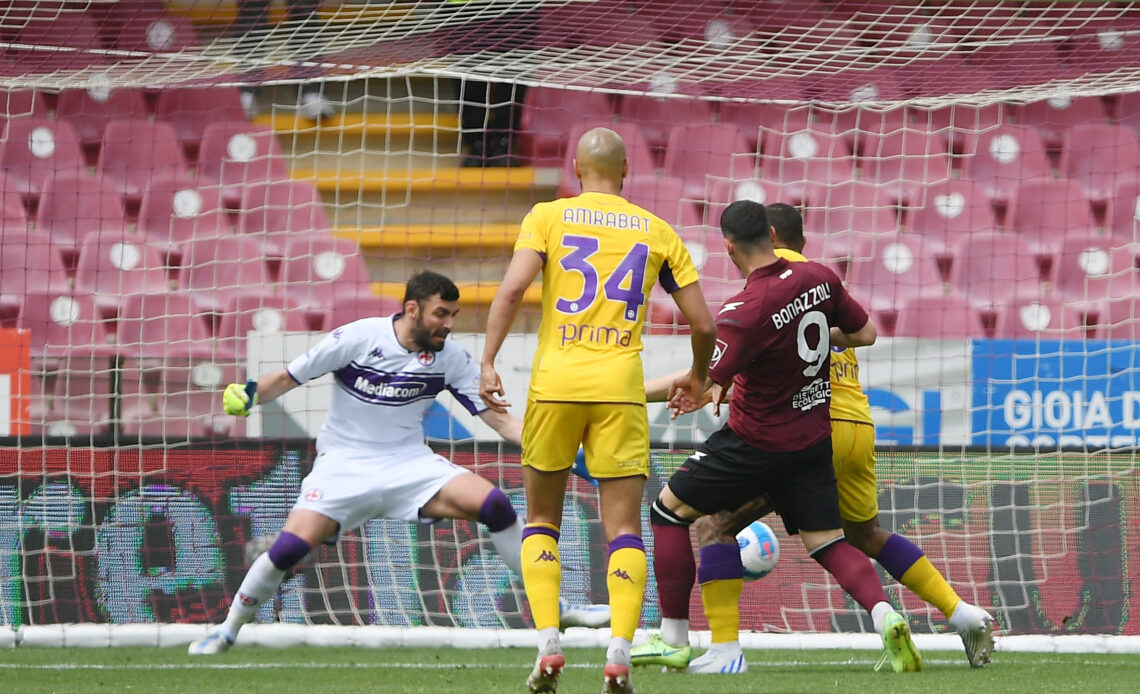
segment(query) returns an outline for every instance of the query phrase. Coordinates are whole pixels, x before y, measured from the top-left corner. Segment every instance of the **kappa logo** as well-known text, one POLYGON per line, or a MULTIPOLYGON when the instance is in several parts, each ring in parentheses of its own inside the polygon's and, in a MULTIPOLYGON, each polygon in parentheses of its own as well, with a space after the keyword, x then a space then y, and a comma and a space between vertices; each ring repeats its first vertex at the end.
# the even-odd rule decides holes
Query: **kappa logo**
POLYGON ((332 331, 331 336, 334 341, 339 341, 339 340, 343 334, 343 328, 338 328, 332 331))
POLYGON ((308 501, 316 501, 320 500, 323 496, 323 492, 319 489, 312 489, 305 493, 304 499, 308 501))
POLYGON ((557 557, 553 553, 548 550, 543 550, 535 561, 536 562, 558 562, 557 557))
POLYGON ((609 574, 623 580, 633 583, 633 580, 629 574, 624 570, 620 568, 617 568, 609 574))
POLYGON ((425 351, 417 354, 417 359, 419 363, 425 366, 428 366, 434 363, 436 357, 434 353, 425 351))
POLYGON ((380 347, 374 349, 370 352, 369 356, 373 357, 377 359, 383 359, 384 355, 380 347))

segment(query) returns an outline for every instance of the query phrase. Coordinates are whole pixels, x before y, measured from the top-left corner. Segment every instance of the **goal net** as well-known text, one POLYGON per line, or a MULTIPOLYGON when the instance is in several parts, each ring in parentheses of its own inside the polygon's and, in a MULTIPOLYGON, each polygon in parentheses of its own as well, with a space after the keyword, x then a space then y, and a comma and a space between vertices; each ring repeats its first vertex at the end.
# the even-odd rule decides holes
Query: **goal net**
MULTIPOLYGON (((803 213, 807 257, 832 267, 879 325, 880 342, 858 353, 877 432, 880 523, 915 541, 963 598, 993 612, 1005 637, 1000 648, 1054 648, 1062 635, 1084 650, 1131 648, 1105 636, 1140 636, 1130 554, 1140 522, 1134 453, 1140 421, 1137 327, 1140 191, 1140 12, 1128 3, 761 0, 299 2, 174 0, 28 0, 0 8, 0 251, 0 480, 0 643, 185 643, 222 618, 249 563, 279 530, 310 467, 333 380, 301 387, 244 420, 220 414, 223 386, 279 369, 337 325, 399 311, 407 277, 430 267, 460 284, 462 308, 453 338, 478 355, 487 308, 509 260, 520 221, 534 203, 578 192, 571 147, 587 128, 605 124, 625 138, 630 170, 622 194, 671 223, 689 247, 713 312, 744 285, 720 241, 719 213, 735 199, 790 203, 803 213)), ((417 525, 377 519, 312 553, 241 637, 268 643, 531 645, 525 594, 476 523, 417 525)), ((779 568, 744 589, 741 626, 756 639, 787 634, 785 644, 880 646, 867 617, 771 518, 783 544, 779 568)), ((518 451, 445 396, 428 411, 424 434, 440 453, 499 484, 525 515, 518 451)), ((573 604, 605 602, 605 545, 594 487, 573 479, 562 525, 563 595, 573 604)), ((653 405, 650 501, 695 445, 724 423, 705 411, 675 420, 653 405)), ((660 288, 643 298, 647 377, 686 367, 687 325, 660 288)), ((522 416, 540 311, 537 285, 529 292, 499 362, 514 414, 522 416)), ((879 570, 890 596, 925 645, 958 647, 942 615, 879 570)), ((641 625, 660 621, 651 577, 641 625)), ((574 632, 569 643, 602 644, 600 634, 574 632)), ((707 627, 694 591, 693 627, 707 627)))

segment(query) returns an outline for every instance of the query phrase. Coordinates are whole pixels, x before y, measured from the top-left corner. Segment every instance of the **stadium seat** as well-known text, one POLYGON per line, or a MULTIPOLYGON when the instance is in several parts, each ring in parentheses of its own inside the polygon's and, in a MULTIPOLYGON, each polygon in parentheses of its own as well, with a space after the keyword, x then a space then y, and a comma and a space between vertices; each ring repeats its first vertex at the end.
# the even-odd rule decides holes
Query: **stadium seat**
POLYGON ((1121 182, 1140 178, 1140 144, 1135 133, 1125 126, 1089 123, 1072 125, 1064 134, 1059 171, 1061 176, 1074 180, 1079 183, 1092 203, 1101 208, 1105 207, 1121 182))
MULTIPOLYGON (((1010 118, 1006 115, 1004 105, 999 102, 983 106, 960 104, 931 108, 908 107, 911 122, 917 127, 924 127, 944 140, 950 153, 959 154, 967 151, 970 138, 999 125, 1009 124, 1010 118)), ((973 69, 960 64, 950 67, 956 74, 969 73, 973 69)), ((978 85, 978 89, 984 89, 985 85, 978 85)))
MULTIPOLYGON (((167 443, 189 440, 240 436, 245 424, 238 419, 219 411, 215 402, 211 408, 195 403, 192 407, 164 396, 151 399, 140 397, 126 399, 120 413, 120 431, 124 437, 137 437, 143 441, 162 441, 167 443)), ((217 393, 211 393, 216 400, 217 393)))
POLYGON ((962 37, 962 43, 972 47, 966 55, 967 64, 991 71, 993 88, 1002 88, 1018 86, 1023 75, 1032 73, 1035 80, 1046 81, 1063 77, 1066 73, 1055 47, 1059 41, 1050 36, 1050 29, 1028 17, 999 18, 995 15, 986 17, 976 24, 968 34, 962 37))
POLYGON ((815 186, 850 182, 853 178, 853 164, 849 147, 843 138, 823 130, 807 129, 790 133, 765 132, 761 148, 764 154, 761 158, 761 177, 779 184, 788 192, 793 191, 802 198, 808 189, 815 186))
POLYGON ((323 314, 323 320, 319 327, 321 331, 328 332, 335 328, 363 318, 380 317, 388 316, 401 312, 404 308, 399 300, 388 297, 359 295, 354 297, 339 298, 328 311, 323 314))
POLYGON ((1106 216, 1107 228, 1118 244, 1130 244, 1140 242, 1140 232, 1137 228, 1137 223, 1140 218, 1140 181, 1134 180, 1126 180, 1117 184, 1115 194, 1109 199, 1106 216))
MULTIPOLYGON (((1060 46, 1062 60, 1069 65, 1086 72, 1109 72, 1124 64, 1135 64, 1140 57, 1140 36, 1137 35, 1135 22, 1129 22, 1124 15, 1112 20, 1092 22, 1077 28, 1069 39, 1060 46)), ((1140 111, 1130 110, 1127 114, 1140 119, 1140 111)), ((1121 110, 1119 113, 1122 117, 1126 112, 1121 110)), ((1137 92, 1129 92, 1134 98, 1137 92)), ((1127 94, 1120 94, 1122 99, 1127 94)))
POLYGON ((158 248, 175 260, 180 258, 184 244, 192 240, 214 238, 231 233, 230 221, 222 204, 220 188, 215 184, 205 183, 200 180, 177 175, 152 179, 144 192, 138 220, 138 229, 147 237, 147 242, 158 248))
POLYGON ((619 122, 595 122, 578 125, 572 128, 567 137, 567 150, 563 159, 561 180, 558 189, 559 197, 569 197, 580 193, 580 184, 574 172, 574 149, 578 141, 585 132, 596 127, 605 127, 614 130, 625 142, 629 176, 655 173, 656 167, 649 144, 636 124, 619 122))
POLYGON ((101 178, 91 178, 70 172, 48 179, 41 195, 36 216, 36 233, 45 235, 64 254, 64 258, 73 264, 79 244, 89 232, 104 232, 114 234, 124 234, 128 227, 120 195, 111 183, 101 178))
POLYGON ((1016 125, 1003 125, 980 133, 971 134, 967 139, 963 177, 980 184, 994 202, 1001 205, 1007 204, 1015 189, 1024 182, 1051 178, 1051 167, 1048 160, 1044 143, 1036 130, 1028 126, 1016 125))
POLYGON ((84 237, 80 245, 74 285, 76 293, 95 294, 96 304, 103 313, 112 315, 118 312, 126 296, 142 293, 146 294, 165 293, 168 287, 166 266, 160 249, 147 243, 141 236, 133 234, 117 234, 105 232, 91 232, 84 237))
POLYGON ((1090 125, 1107 125, 1107 115, 1104 104, 1100 97, 1056 97, 1011 107, 1011 115, 1016 123, 1033 127, 1038 131, 1047 149, 1051 151, 1061 150, 1067 131, 1073 126, 1085 124, 1090 125))
POLYGON ((966 339, 986 337, 986 332, 980 315, 965 297, 958 294, 947 294, 925 295, 913 296, 904 300, 897 308, 894 326, 894 336, 936 339, 966 339))
POLYGON ((141 24, 145 26, 153 21, 167 16, 165 0, 118 0, 112 3, 101 3, 92 5, 88 12, 93 18, 106 45, 113 45, 117 38, 132 24, 141 24))
POLYGON ((67 89, 60 92, 57 100, 56 113, 58 118, 68 121, 75 130, 80 141, 89 154, 94 153, 103 142, 104 132, 108 124, 115 120, 143 120, 149 116, 142 92, 134 89, 111 89, 93 88, 91 89, 67 89))
POLYGON ((212 122, 204 128, 198 160, 198 176, 220 181, 222 185, 223 200, 233 208, 241 204, 242 187, 289 179, 289 166, 274 132, 269 127, 246 123, 224 122, 212 122))
POLYGON ((31 336, 31 354, 34 360, 52 362, 56 367, 60 361, 79 356, 110 356, 114 354, 114 349, 109 340, 109 321, 103 319, 98 310, 93 296, 84 294, 71 294, 65 286, 55 290, 39 287, 30 289, 23 296, 17 319, 17 327, 28 330, 31 336))
POLYGON ((0 153, 0 167, 7 173, 9 185, 26 197, 37 197, 48 179, 55 176, 78 176, 84 173, 85 163, 79 140, 74 130, 67 121, 56 121, 33 116, 8 119, 7 139, 0 153))
POLYGON ((519 150, 524 158, 533 166, 561 166, 567 146, 567 132, 579 123, 595 121, 602 122, 612 117, 613 110, 609 95, 602 93, 540 87, 531 87, 526 90, 521 107, 519 131, 517 137, 519 150))
POLYGON ((815 127, 832 132, 844 139, 852 153, 857 152, 864 135, 891 132, 905 125, 907 118, 905 109, 900 107, 864 106, 866 102, 902 99, 904 95, 893 73, 886 70, 845 69, 801 78, 802 90, 806 98, 830 102, 844 102, 842 106, 816 105, 811 109, 815 127))
POLYGON ((13 63, 5 70, 11 75, 45 74, 65 70, 76 70, 105 63, 102 44, 94 23, 84 12, 49 12, 28 19, 16 34, 14 43, 38 47, 58 46, 64 50, 44 50, 10 47, 5 50, 5 58, 13 63))
POLYGON ((17 315, 29 292, 66 293, 69 289, 69 283, 64 262, 59 252, 44 235, 9 232, 0 236, 0 316, 6 320, 17 315))
POLYGON ((1111 340, 1124 340, 1133 344, 1140 343, 1140 296, 1131 296, 1098 302, 1090 306, 1095 316, 1095 334, 1097 338, 1111 340))
POLYGON ((951 285, 978 307, 987 308, 999 305, 1009 296, 1018 291, 1029 293, 1037 291, 1040 284, 1040 268, 1035 250, 1018 234, 1003 234, 980 232, 960 238, 955 252, 951 276, 951 285))
POLYGON ((257 240, 262 246, 264 254, 273 258, 281 258, 285 242, 294 236, 327 234, 330 228, 325 207, 318 190, 310 182, 294 179, 288 179, 256 185, 245 186, 242 190, 237 223, 239 232, 257 240))
POLYGON ((1120 298, 1138 293, 1140 286, 1136 261, 1138 248, 1133 245, 1119 246, 1112 238, 1093 233, 1073 233, 1064 236, 1053 264, 1053 285, 1059 295, 1068 299, 1090 301, 1120 298))
POLYGON ((342 296, 372 295, 367 265, 356 243, 344 239, 329 237, 310 236, 286 241, 280 271, 280 280, 286 294, 295 300, 308 311, 315 324, 320 321, 320 315, 342 296))
POLYGON ((619 99, 618 114, 622 121, 636 124, 645 136, 651 148, 658 151, 663 150, 668 142, 674 125, 680 123, 711 123, 713 117, 712 108, 708 102, 690 98, 667 98, 663 96, 641 96, 625 95, 619 99))
MULTIPOLYGON (((737 126, 743 136, 750 152, 760 151, 763 143, 762 133, 769 131, 777 133, 797 132, 809 128, 811 109, 806 105, 793 105, 762 103, 748 103, 728 101, 720 104, 719 122, 737 126)), ((798 83, 793 89, 798 93, 798 83)), ((792 89, 789 84, 785 88, 792 89)))
POLYGON ((944 143, 937 135, 925 129, 905 126, 882 133, 869 133, 862 138, 859 157, 864 162, 863 170, 870 173, 870 179, 882 185, 889 185, 898 191, 898 199, 908 204, 916 198, 920 189, 932 183, 947 181, 952 177, 951 162, 944 143))
POLYGON ((230 293, 221 312, 217 336, 220 349, 227 354, 232 353, 241 361, 245 358, 245 342, 247 333, 251 331, 271 332, 294 331, 306 331, 311 330, 310 315, 292 298, 263 287, 239 289, 230 293))
POLYGON ((174 126, 181 142, 187 153, 192 158, 197 155, 204 130, 208 124, 231 122, 245 123, 247 119, 241 102, 240 91, 235 87, 207 87, 203 88, 164 89, 159 92, 155 108, 155 118, 169 122, 174 126))
POLYGON ((43 92, 31 90, 0 90, 0 122, 3 126, 0 130, 2 135, 8 119, 26 116, 33 116, 43 118, 49 116, 49 108, 43 92))
POLYGON ((245 365, 237 362, 202 359, 182 362, 156 364, 147 360, 123 371, 123 393, 121 409, 121 426, 123 435, 170 440, 243 435, 245 430, 243 418, 226 415, 217 404, 221 393, 227 383, 242 382, 246 377, 245 365))
POLYGON ((22 234, 28 231, 28 217, 21 201, 14 204, 0 204, 0 241, 6 234, 22 234))
POLYGON ((156 53, 173 53, 198 46, 198 36, 193 24, 188 18, 165 14, 161 16, 139 16, 124 22, 118 33, 112 37, 110 44, 115 50, 156 53))
MULTIPOLYGON (((1115 119, 1119 124, 1129 127, 1140 138, 1140 92, 1126 92, 1118 95, 1115 107, 1115 119)), ((1140 44, 1140 36, 1131 39, 1140 44)))
POLYGON ((997 223, 990 201, 981 187, 971 181, 952 179, 929 185, 919 192, 907 212, 905 223, 907 230, 922 236, 925 240, 939 245, 944 250, 954 248, 961 237, 972 232, 989 232, 997 230, 997 223))
POLYGON ((59 366, 51 371, 47 380, 52 384, 50 407, 44 414, 44 420, 39 433, 49 436, 105 435, 111 432, 113 424, 111 405, 114 396, 113 359, 101 355, 86 357, 72 355, 59 362, 59 366))
POLYGON ((261 246, 255 239, 239 236, 229 235, 212 238, 193 239, 185 243, 178 280, 179 288, 188 293, 202 312, 220 314, 228 298, 236 292, 257 288, 263 289, 271 285, 271 279, 261 246))
POLYGON ((871 183, 860 181, 850 181, 829 186, 809 188, 804 199, 804 228, 812 234, 833 234, 851 232, 862 234, 879 234, 896 232, 898 223, 891 191, 871 183))
POLYGON ((763 204, 782 202, 795 205, 801 204, 803 200, 786 199, 781 188, 773 183, 758 179, 735 180, 715 179, 709 182, 709 193, 705 208, 705 223, 718 228, 721 215, 728 205, 738 200, 750 200, 763 204))
POLYGON ((853 244, 853 251, 847 263, 846 276, 850 291, 864 302, 864 307, 876 312, 895 309, 906 299, 923 294, 941 294, 942 278, 934 251, 923 242, 920 236, 897 234, 892 237, 860 238, 853 244))
POLYGON ((153 180, 187 175, 185 158, 173 128, 169 123, 136 119, 132 120, 116 120, 108 123, 105 132, 105 140, 99 154, 98 171, 108 180, 115 184, 130 208, 139 203, 145 190, 151 186, 153 180))
POLYGON ((1074 181, 1063 180, 1034 180, 1025 182, 1016 188, 1011 198, 1007 215, 1009 226, 1044 252, 1056 252, 1063 238, 1073 234, 1093 233, 1096 225, 1091 206, 1079 184, 1074 181))
POLYGON ((1086 338, 1085 309, 1078 305, 1067 304, 1056 298, 1030 292, 1026 294, 1016 293, 1006 299, 996 312, 994 337, 1000 339, 1057 339, 1078 340, 1086 338))
POLYGON ((198 309, 188 294, 164 289, 146 293, 135 292, 124 296, 118 318, 117 345, 123 356, 134 359, 153 359, 178 363, 186 359, 213 359, 217 353, 207 319, 198 309))
POLYGON ((709 184, 712 179, 742 180, 753 177, 756 169, 755 149, 750 147, 735 125, 720 123, 676 124, 670 133, 665 155, 664 171, 667 175, 679 178, 684 181, 684 197, 690 199, 706 199, 709 194, 709 184))
POLYGON ((623 195, 628 201, 645 209, 658 216, 675 228, 698 225, 702 223, 702 214, 695 201, 686 197, 685 185, 682 179, 670 176, 649 175, 630 176, 625 179, 623 187, 623 195))

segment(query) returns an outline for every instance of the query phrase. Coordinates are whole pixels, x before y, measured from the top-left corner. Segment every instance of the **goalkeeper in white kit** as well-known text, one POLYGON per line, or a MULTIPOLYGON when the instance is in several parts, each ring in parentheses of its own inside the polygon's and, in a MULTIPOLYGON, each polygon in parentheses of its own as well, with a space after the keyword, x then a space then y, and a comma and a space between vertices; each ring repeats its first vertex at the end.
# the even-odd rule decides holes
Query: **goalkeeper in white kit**
MULTIPOLYGON (((445 390, 509 442, 520 444, 522 420, 488 409, 479 395, 480 368, 462 346, 448 340, 458 308, 459 290, 450 279, 427 270, 412 277, 407 283, 402 312, 393 316, 362 319, 336 329, 285 368, 244 384, 229 384, 222 397, 226 413, 246 417, 253 406, 275 400, 293 388, 331 372, 335 385, 326 418, 317 439, 317 455, 311 473, 302 481, 300 495, 272 547, 254 560, 235 596, 225 622, 188 647, 191 656, 225 652, 235 642, 240 628, 255 617, 261 604, 275 593, 286 572, 295 567, 317 545, 377 517, 419 521, 449 518, 477 521, 487 527, 497 552, 519 578, 522 523, 505 494, 492 483, 436 454, 425 444, 421 420, 437 395, 445 390)), ((609 621, 609 607, 562 605, 562 625, 601 626, 609 621)))

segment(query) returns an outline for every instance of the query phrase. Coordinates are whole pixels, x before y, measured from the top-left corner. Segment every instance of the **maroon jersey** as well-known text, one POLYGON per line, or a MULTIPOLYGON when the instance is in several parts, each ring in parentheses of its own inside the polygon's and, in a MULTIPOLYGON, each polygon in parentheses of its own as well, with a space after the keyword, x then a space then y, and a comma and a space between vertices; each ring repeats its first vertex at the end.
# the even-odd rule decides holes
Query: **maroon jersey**
POLYGON ((733 383, 728 424, 734 433, 753 447, 772 452, 787 452, 807 449, 830 435, 830 347, 829 326, 836 326, 845 333, 856 332, 866 324, 869 316, 847 292, 834 272, 814 262, 792 264, 782 260, 751 272, 743 290, 725 303, 717 316, 717 346, 711 364, 710 376, 717 384, 733 383))

